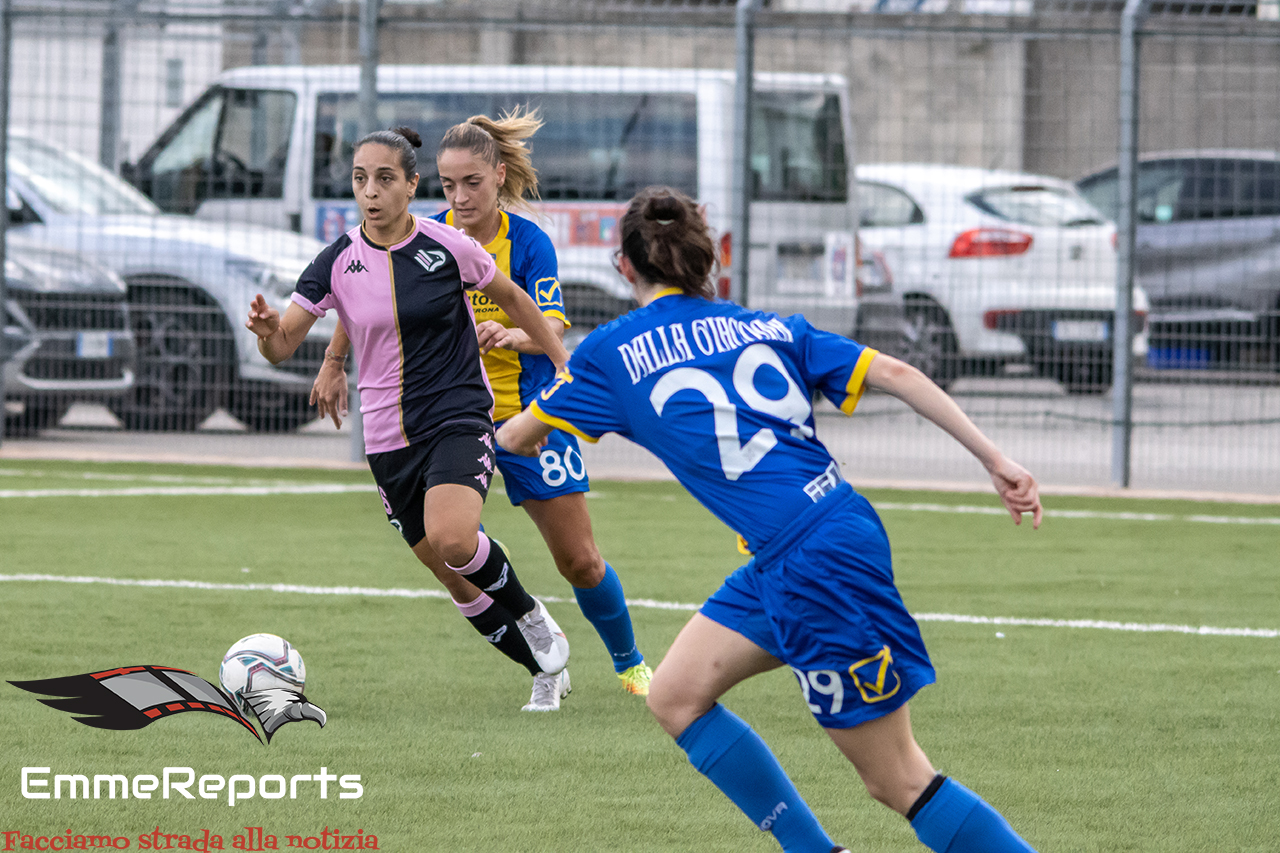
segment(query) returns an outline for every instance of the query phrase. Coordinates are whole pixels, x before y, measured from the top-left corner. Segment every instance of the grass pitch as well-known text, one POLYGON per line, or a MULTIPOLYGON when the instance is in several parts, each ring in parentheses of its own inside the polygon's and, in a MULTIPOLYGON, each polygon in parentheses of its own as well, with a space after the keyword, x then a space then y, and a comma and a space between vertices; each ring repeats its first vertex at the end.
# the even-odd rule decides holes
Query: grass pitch
MULTIPOLYGON (((557 714, 523 714, 530 680, 476 637, 385 521, 366 473, 12 461, 0 466, 0 680, 41 679, 135 664, 175 665, 215 681, 220 655, 239 636, 266 630, 289 638, 307 659, 309 698, 329 712, 329 725, 288 724, 264 747, 230 721, 190 712, 129 733, 92 729, 0 682, 0 850, 21 849, 22 839, 109 835, 120 849, 224 849, 254 848, 257 826, 281 848, 342 849, 334 834, 398 851, 766 851, 779 849, 695 771, 635 698, 626 695, 528 519, 495 492, 485 511, 485 526, 508 545, 525 586, 544 599, 573 642, 573 691, 557 714), (161 775, 167 766, 212 776, 359 775, 364 794, 349 800, 304 783, 294 799, 100 799, 26 799, 20 777, 27 766, 58 774, 161 775)), ((1045 851, 1273 851, 1276 846, 1280 742, 1280 526, 1280 507, 1051 497, 1043 529, 1015 528, 992 496, 870 490, 894 542, 897 577, 908 607, 918 615, 940 679, 911 703, 917 737, 936 765, 988 798, 1036 848, 1045 851)), ((623 579, 642 651, 655 665, 691 612, 739 562, 732 535, 674 484, 599 482, 590 505, 599 546, 623 579)), ((856 851, 922 850, 902 819, 874 803, 807 713, 791 675, 784 669, 739 685, 724 700, 771 744, 834 839, 856 851)))

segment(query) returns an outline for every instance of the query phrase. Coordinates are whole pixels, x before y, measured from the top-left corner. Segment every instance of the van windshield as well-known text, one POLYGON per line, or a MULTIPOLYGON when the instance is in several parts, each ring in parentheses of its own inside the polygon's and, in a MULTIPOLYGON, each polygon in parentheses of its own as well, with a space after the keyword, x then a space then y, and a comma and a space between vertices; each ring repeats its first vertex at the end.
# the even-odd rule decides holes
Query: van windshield
MULTIPOLYGON (((408 126, 417 130, 425 142, 419 154, 421 180, 418 197, 444 199, 444 193, 433 166, 436 146, 448 128, 478 113, 496 117, 521 105, 538 110, 545 124, 528 143, 538 172, 540 196, 545 200, 626 200, 644 187, 658 182, 697 195, 696 98, 691 94, 653 93, 397 93, 378 96, 379 127, 408 126)), ((353 145, 358 135, 359 109, 356 94, 320 94, 317 106, 313 194, 318 199, 352 199, 351 169, 353 145)))
POLYGON ((756 90, 752 115, 751 165, 754 187, 753 198, 762 201, 809 201, 842 202, 848 200, 847 164, 839 98, 835 93, 756 90))

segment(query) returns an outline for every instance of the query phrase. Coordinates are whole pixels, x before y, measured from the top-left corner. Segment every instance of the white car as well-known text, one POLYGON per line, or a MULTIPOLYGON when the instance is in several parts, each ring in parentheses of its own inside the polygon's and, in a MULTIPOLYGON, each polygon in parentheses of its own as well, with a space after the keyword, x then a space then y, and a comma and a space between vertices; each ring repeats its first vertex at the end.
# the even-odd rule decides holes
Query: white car
MULTIPOLYGON (((1117 265, 1115 228, 1066 181, 1024 173, 928 164, 865 164, 856 167, 862 249, 881 258, 892 275, 894 290, 903 295, 907 326, 905 356, 945 388, 960 374, 1018 362, 1062 383, 1068 393, 1104 392, 1112 382, 1117 265)), ((1140 289, 1134 293, 1135 322, 1140 331, 1149 303, 1140 289)), ((1134 353, 1146 354, 1145 332, 1135 336, 1134 353)))
POLYGON ((255 336, 243 326, 251 298, 259 291, 283 311, 300 273, 324 245, 320 241, 284 230, 255 225, 203 221, 187 216, 162 214, 152 202, 122 180, 91 161, 24 133, 10 132, 8 150, 8 209, 11 232, 32 243, 77 251, 122 277, 128 285, 129 314, 136 343, 137 370, 132 394, 108 403, 128 428, 192 430, 221 405, 254 430, 292 430, 307 417, 309 389, 335 322, 318 323, 297 354, 281 368, 273 367, 257 352, 255 336))

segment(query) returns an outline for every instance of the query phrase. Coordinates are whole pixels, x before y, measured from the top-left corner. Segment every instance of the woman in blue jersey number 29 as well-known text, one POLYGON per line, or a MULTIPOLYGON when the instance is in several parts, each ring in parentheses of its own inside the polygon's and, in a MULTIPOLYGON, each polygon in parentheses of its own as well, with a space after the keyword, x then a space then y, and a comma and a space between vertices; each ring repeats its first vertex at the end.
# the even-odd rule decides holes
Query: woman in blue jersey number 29
POLYGON ((873 508, 842 479, 838 465, 815 435, 811 399, 816 389, 849 415, 867 386, 896 396, 958 440, 982 462, 1015 523, 1030 512, 1038 528, 1042 512, 1035 478, 1000 452, 946 394, 916 369, 848 339, 816 330, 801 316, 781 318, 710 298, 715 253, 710 235, 693 202, 675 189, 650 187, 632 200, 621 222, 620 272, 632 283, 640 308, 595 331, 578 348, 557 382, 497 432, 501 447, 529 455, 553 426, 591 440, 614 431, 652 450, 698 500, 745 539, 753 559, 730 576, 683 628, 653 676, 648 706, 697 768, 789 853, 839 852, 763 741, 749 726, 716 701, 737 682, 784 664, 793 668, 810 711, 857 770, 871 796, 907 817, 920 840, 933 851, 1000 853, 1032 850, 988 803, 955 781, 938 774, 913 737, 906 701, 935 676, 918 629, 894 586, 887 536, 873 508))
MULTIPOLYGON (((525 196, 537 197, 537 175, 524 142, 543 125, 536 113, 517 110, 496 120, 479 114, 447 130, 436 152, 437 169, 450 207, 433 218, 464 231, 494 256, 499 268, 532 296, 552 332, 561 339, 567 326, 554 247, 548 235, 532 221, 510 212, 511 208, 526 205, 525 196)), ((509 502, 524 509, 540 532, 561 575, 570 582, 582 612, 603 640, 621 684, 630 694, 647 696, 651 672, 637 646, 620 579, 596 546, 585 496, 590 484, 575 436, 556 430, 534 460, 499 450, 497 460, 509 502)), ((518 413, 539 390, 553 380, 556 368, 549 357, 483 291, 470 294, 486 374, 495 397, 494 420, 497 424, 518 413)), ((339 426, 346 413, 347 378, 340 361, 326 360, 315 382, 312 401, 339 426)), ((567 669, 557 675, 536 675, 529 709, 554 710, 570 687, 567 669)), ((336 330, 329 349, 344 353, 348 347, 342 328, 336 330)))
MULTIPOLYGON (((246 325, 259 337, 259 351, 273 364, 291 357, 318 317, 332 307, 343 323, 358 356, 366 454, 387 514, 420 561, 432 570, 481 636, 534 675, 554 675, 566 669, 569 643, 544 606, 524 590, 501 547, 480 530, 480 517, 496 465, 490 394, 483 372, 467 290, 482 290, 561 366, 568 355, 528 294, 497 269, 492 257, 476 242, 455 229, 407 212, 419 180, 415 149, 422 144, 415 130, 399 128, 371 133, 355 143, 351 183, 364 220, 321 252, 302 274, 283 317, 259 295, 252 301, 246 325)), ((326 359, 344 360, 346 352, 326 352, 326 359)))

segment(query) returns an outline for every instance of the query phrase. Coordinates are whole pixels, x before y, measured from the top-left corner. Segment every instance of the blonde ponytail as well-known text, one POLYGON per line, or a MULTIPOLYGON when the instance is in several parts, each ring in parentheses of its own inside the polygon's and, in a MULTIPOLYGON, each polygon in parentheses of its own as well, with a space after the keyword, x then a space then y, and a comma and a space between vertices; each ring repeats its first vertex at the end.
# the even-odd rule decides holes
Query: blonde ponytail
POLYGON ((437 156, 447 149, 465 149, 495 167, 500 163, 506 166, 505 182, 499 190, 499 205, 505 208, 516 206, 528 208, 528 199, 539 199, 537 173, 524 140, 533 136, 544 124, 536 110, 518 107, 495 120, 485 115, 476 115, 451 128, 445 133, 437 151, 437 156))

